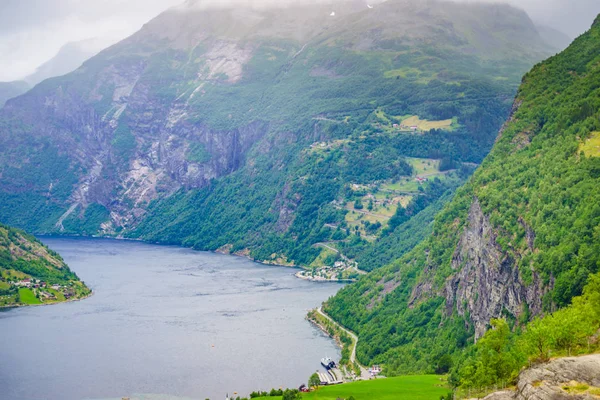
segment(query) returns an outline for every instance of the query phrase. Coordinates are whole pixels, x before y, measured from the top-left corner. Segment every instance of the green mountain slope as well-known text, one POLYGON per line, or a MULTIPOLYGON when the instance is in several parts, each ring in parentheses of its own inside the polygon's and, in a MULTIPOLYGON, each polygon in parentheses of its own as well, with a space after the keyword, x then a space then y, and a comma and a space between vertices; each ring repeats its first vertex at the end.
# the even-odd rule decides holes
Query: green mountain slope
POLYGON ((390 0, 368 8, 363 1, 321 3, 280 8, 208 7, 192 0, 155 18, 133 36, 93 57, 74 73, 42 82, 26 95, 12 101, 0 113, 0 221, 36 232, 125 236, 210 250, 238 252, 268 262, 312 265, 322 253, 319 243, 365 249, 388 235, 462 183, 492 147, 498 129, 505 118, 523 72, 551 52, 525 13, 507 6, 390 0))
POLYGON ((90 295, 90 291, 67 266, 59 255, 48 248, 34 237, 20 230, 0 224, 0 307, 36 304, 45 304, 80 298, 90 295))
POLYGON ((364 363, 383 363, 390 374, 432 370, 442 354, 461 354, 462 349, 484 334, 493 318, 505 317, 512 326, 521 326, 532 318, 568 305, 574 297, 580 295, 590 275, 599 272, 600 261, 600 16, 590 31, 580 37, 564 52, 539 64, 525 76, 517 96, 512 116, 503 128, 492 151, 469 181, 435 219, 432 234, 412 251, 390 265, 371 273, 357 283, 347 287, 325 304, 325 309, 340 322, 360 335, 357 357, 364 363))

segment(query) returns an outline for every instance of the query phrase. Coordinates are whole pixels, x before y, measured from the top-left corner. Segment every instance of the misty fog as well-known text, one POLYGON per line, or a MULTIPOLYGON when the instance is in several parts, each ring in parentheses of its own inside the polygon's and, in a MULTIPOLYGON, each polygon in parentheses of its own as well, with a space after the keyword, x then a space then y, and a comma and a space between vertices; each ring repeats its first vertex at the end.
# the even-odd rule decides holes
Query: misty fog
MULTIPOLYGON (((183 4, 181 0, 105 0, 101 2, 82 0, 4 0, 0 6, 0 81, 8 81, 21 79, 35 72, 36 68, 53 57, 65 44, 93 38, 107 46, 132 34, 144 24, 166 9, 183 4)), ((573 38, 587 30, 600 10, 600 0, 507 0, 511 5, 525 9, 536 24, 558 29, 573 38)), ((256 7, 283 6, 287 4, 310 3, 332 3, 332 0, 192 0, 194 7, 223 7, 240 4, 249 5, 256 7)), ((496 0, 459 0, 470 2, 499 2, 496 0)), ((365 4, 375 5, 383 0, 365 0, 365 4)))

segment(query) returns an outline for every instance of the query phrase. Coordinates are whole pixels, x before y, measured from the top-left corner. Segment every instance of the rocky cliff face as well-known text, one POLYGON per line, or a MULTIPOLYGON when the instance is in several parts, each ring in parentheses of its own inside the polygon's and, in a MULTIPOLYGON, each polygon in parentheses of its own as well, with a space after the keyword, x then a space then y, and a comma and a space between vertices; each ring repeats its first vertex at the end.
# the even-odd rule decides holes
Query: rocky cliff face
MULTIPOLYGON (((246 152, 268 131, 268 123, 257 121, 231 130, 216 130, 201 124, 195 124, 182 117, 185 112, 185 105, 178 102, 164 103, 154 97, 155 87, 140 80, 149 68, 142 63, 127 65, 108 63, 97 72, 97 85, 86 92, 81 92, 68 81, 40 94, 41 88, 32 94, 16 100, 6 108, 6 113, 18 113, 24 109, 35 109, 35 115, 25 116, 39 137, 53 137, 55 146, 69 155, 73 166, 81 172, 68 200, 69 208, 56 223, 57 229, 64 230, 62 224, 74 211, 84 212, 90 204, 100 204, 110 211, 110 218, 101 227, 105 233, 130 226, 144 216, 147 205, 153 200, 170 194, 181 188, 201 188, 212 180, 233 172, 242 165, 246 152)), ((87 67, 77 73, 85 74, 87 67)))
POLYGON ((600 355, 588 355, 590 356, 562 358, 524 370, 519 376, 516 391, 507 391, 491 394, 484 399, 489 400, 567 400, 571 399, 592 400, 600 398, 600 355))
POLYGON ((491 318, 500 318, 505 311, 517 317, 527 308, 532 315, 538 315, 542 310, 542 295, 551 288, 543 286, 539 276, 534 270, 532 283, 528 284, 524 282, 513 258, 506 252, 502 250, 496 241, 497 235, 488 218, 483 212, 479 201, 475 197, 469 211, 468 221, 452 258, 451 266, 456 273, 447 280, 444 292, 447 315, 451 315, 455 307, 461 317, 469 316, 475 330, 475 338, 479 339, 486 331, 491 318))
MULTIPOLYGON (((176 64, 172 69, 156 70, 164 51, 153 47, 151 56, 141 57, 129 56, 122 50, 133 42, 139 48, 135 38, 93 59, 73 74, 45 82, 27 95, 12 102, 2 113, 6 119, 19 118, 28 125, 38 139, 45 142, 50 138, 55 148, 70 159, 70 167, 74 172, 77 180, 66 202, 68 207, 55 224, 57 230, 64 231, 63 221, 76 215, 82 216, 91 204, 98 204, 109 210, 110 216, 102 225, 102 232, 110 233, 132 226, 143 217, 149 202, 169 195, 182 188, 190 189, 204 187, 212 180, 231 173, 241 166, 249 149, 267 133, 269 123, 256 120, 232 128, 216 129, 194 120, 189 116, 191 98, 203 95, 202 87, 208 83, 222 79, 222 85, 232 84, 241 78, 242 68, 251 53, 220 42, 211 42, 209 50, 193 63, 185 91, 174 98, 175 92, 169 92, 169 87, 179 82, 173 72, 181 69, 176 64)), ((15 154, 8 150, 6 155, 19 165, 17 148, 15 154)), ((47 197, 53 201, 52 189, 58 182, 50 182, 47 197)), ((165 61, 172 64, 178 61, 165 61)))

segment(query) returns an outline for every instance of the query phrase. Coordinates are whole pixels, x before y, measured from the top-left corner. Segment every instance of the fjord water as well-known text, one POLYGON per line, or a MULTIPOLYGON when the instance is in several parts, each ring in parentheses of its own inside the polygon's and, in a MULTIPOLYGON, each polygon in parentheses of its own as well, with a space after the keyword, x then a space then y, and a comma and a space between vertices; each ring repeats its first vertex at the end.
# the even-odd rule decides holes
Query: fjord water
POLYGON ((86 300, 49 306, 14 309, 0 313, 0 397, 8 399, 85 399, 118 398, 143 394, 148 398, 165 398, 222 399, 226 393, 246 395, 252 390, 299 386, 319 367, 320 358, 328 355, 339 359, 339 352, 334 343, 304 319, 307 310, 316 306, 340 289, 339 284, 318 284, 295 279, 292 269, 260 265, 242 258, 199 252, 182 248, 131 242, 97 239, 41 238, 49 247, 59 252, 70 266, 94 291, 94 295, 86 300))

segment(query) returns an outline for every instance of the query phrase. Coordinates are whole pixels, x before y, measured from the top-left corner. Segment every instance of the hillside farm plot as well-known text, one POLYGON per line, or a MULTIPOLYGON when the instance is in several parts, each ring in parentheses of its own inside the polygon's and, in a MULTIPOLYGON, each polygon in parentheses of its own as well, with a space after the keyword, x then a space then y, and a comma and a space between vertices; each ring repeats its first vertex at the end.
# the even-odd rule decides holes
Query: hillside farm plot
POLYGON ((420 185, 415 179, 414 177, 404 177, 393 183, 387 183, 381 186, 381 190, 388 193, 397 193, 406 194, 417 193, 420 185))
POLYGON ((1 269, 0 272, 0 276, 4 279, 14 278, 16 280, 21 280, 26 278, 30 278, 30 275, 28 275, 20 271, 19 271, 12 269, 6 270, 8 269, 1 269))
POLYGON ((383 191, 379 189, 375 189, 361 198, 359 203, 363 205, 363 209, 357 209, 354 202, 347 202, 344 207, 347 212, 345 218, 346 225, 350 228, 350 232, 355 234, 358 232, 368 240, 374 240, 376 235, 379 231, 387 226, 389 221, 397 211, 398 206, 406 207, 412 198, 410 195, 399 195, 395 193, 383 191))
POLYGON ((335 140, 327 142, 317 142, 312 144, 308 150, 309 153, 318 154, 322 155, 326 153, 340 148, 345 145, 351 141, 348 139, 341 139, 339 140, 335 140))
POLYGON ((584 143, 579 146, 579 151, 583 151, 586 156, 591 157, 600 157, 600 132, 592 132, 590 136, 584 143))
POLYGON ((356 234, 359 232, 361 236, 370 241, 375 240, 377 232, 383 227, 387 226, 388 221, 394 214, 398 206, 390 205, 387 210, 383 207, 376 210, 374 209, 370 211, 367 209, 360 210, 355 208, 354 203, 350 203, 345 207, 348 211, 345 217, 345 222, 351 233, 356 234), (375 211, 385 212, 385 214, 376 214, 375 211))
POLYGON ((382 131, 388 134, 401 133, 401 132, 410 133, 425 133, 435 129, 449 131, 453 131, 459 127, 457 118, 442 120, 432 120, 422 119, 418 116, 414 115, 395 116, 387 114, 382 108, 377 108, 371 115, 370 119, 372 128, 376 131, 382 131))
POLYGON ((440 160, 421 158, 406 158, 407 162, 413 167, 413 175, 400 177, 393 181, 386 181, 378 184, 366 185, 354 184, 350 187, 358 197, 354 201, 346 200, 338 203, 346 212, 344 224, 352 234, 359 234, 368 240, 375 240, 378 233, 387 227, 390 219, 394 216, 399 206, 406 207, 414 197, 420 195, 420 189, 428 180, 438 179, 443 180, 448 179, 449 171, 442 172, 439 170, 440 160))
POLYGON ((433 129, 452 130, 453 125, 457 125, 455 119, 451 119, 436 121, 430 121, 425 119, 421 119, 417 116, 411 116, 402 119, 402 125, 409 128, 412 127, 417 127, 417 131, 427 132, 433 129))
POLYGON ((426 174, 435 174, 440 173, 439 169, 440 161, 435 159, 413 158, 407 158, 406 161, 413 167, 414 171, 414 175, 418 176, 426 174))

